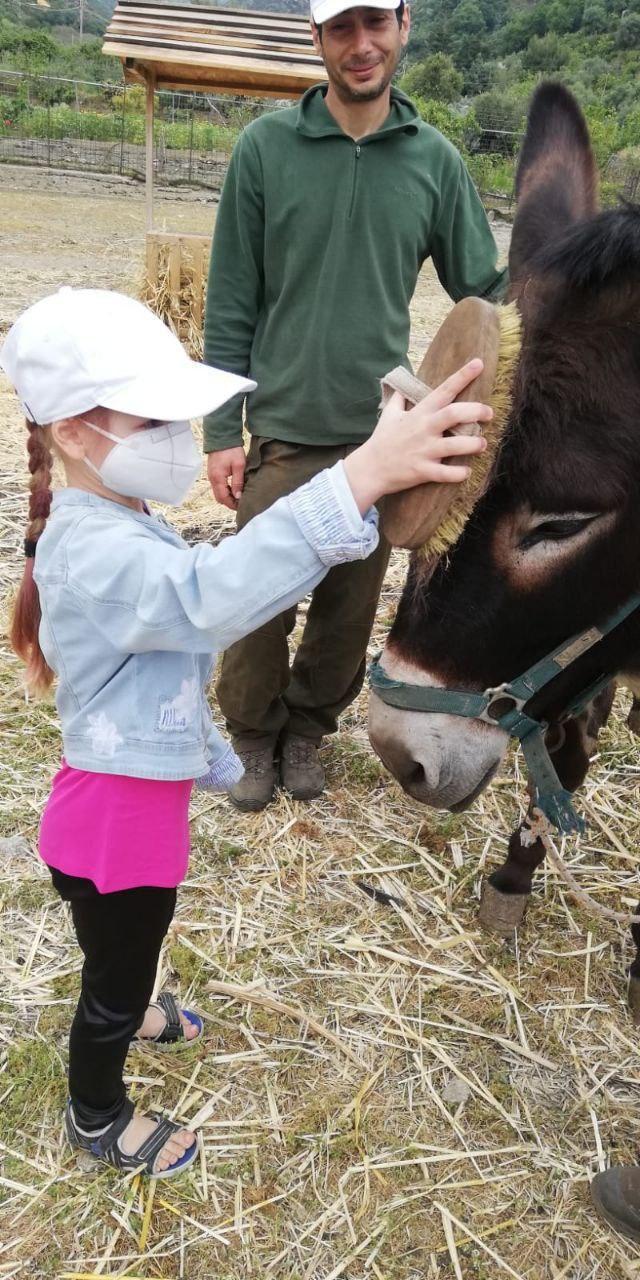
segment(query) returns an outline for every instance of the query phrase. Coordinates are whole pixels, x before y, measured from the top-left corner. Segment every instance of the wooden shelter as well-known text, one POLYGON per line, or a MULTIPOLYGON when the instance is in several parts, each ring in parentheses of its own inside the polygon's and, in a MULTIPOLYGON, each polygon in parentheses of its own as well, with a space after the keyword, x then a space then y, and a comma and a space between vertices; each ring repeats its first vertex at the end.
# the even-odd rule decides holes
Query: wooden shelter
POLYGON ((143 83, 147 87, 146 156, 147 230, 153 229, 153 137, 154 91, 161 89, 223 93, 261 97, 294 98, 325 77, 324 67, 313 46, 308 18, 298 15, 174 4, 159 4, 146 0, 119 0, 104 37, 103 52, 121 58, 126 83, 143 83))
POLYGON ((314 50, 308 18, 301 15, 153 2, 149 0, 118 0, 104 39, 103 52, 121 59, 125 82, 146 85, 146 139, 145 172, 147 233, 145 299, 168 321, 194 355, 201 355, 205 281, 210 244, 210 237, 154 232, 154 93, 159 90, 241 95, 256 97, 295 98, 326 77, 323 64, 314 50))

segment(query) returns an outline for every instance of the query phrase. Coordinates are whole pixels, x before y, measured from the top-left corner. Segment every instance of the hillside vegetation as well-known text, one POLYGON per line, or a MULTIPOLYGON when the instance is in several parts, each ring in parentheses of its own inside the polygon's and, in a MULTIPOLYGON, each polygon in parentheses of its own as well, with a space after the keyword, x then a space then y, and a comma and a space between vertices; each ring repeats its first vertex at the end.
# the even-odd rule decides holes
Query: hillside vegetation
MULTIPOLYGON (((461 149, 481 190, 507 195, 512 187, 513 163, 531 91, 542 77, 561 78, 576 94, 586 112, 604 182, 605 199, 613 199, 631 174, 628 194, 635 195, 634 174, 640 174, 640 0, 414 0, 411 38, 398 83, 411 95, 425 119, 446 134, 461 149)), ((101 53, 101 36, 113 7, 110 0, 92 0, 83 7, 83 39, 79 38, 79 11, 63 0, 50 0, 50 7, 27 6, 19 0, 0 0, 0 67, 77 80, 121 83, 120 62, 101 53)), ((57 84, 22 92, 22 101, 0 100, 3 128, 14 127, 18 113, 24 129, 34 106, 48 108, 46 128, 51 128, 51 107, 67 105, 70 110, 59 113, 58 126, 69 128, 72 109, 83 108, 83 131, 89 127, 88 116, 104 112, 111 118, 95 124, 99 137, 116 130, 112 98, 85 89, 81 99, 72 85, 57 84)), ((212 125, 229 124, 223 143, 229 147, 246 116, 240 102, 220 103, 212 125)), ((278 0, 281 11, 307 13, 307 0, 278 0)), ((205 101, 193 100, 200 124, 207 124, 205 101)), ((272 8, 265 0, 243 0, 244 8, 272 8)), ((129 119, 125 131, 137 135, 142 123, 129 119)), ((133 115, 140 113, 142 103, 131 97, 133 115)), ((45 127, 41 114, 32 121, 39 131, 45 127)), ((183 134, 175 129, 175 146, 183 134)))
POLYGON ((413 24, 408 68, 401 83, 419 101, 424 116, 447 133, 472 157, 472 167, 481 186, 504 189, 513 168, 508 159, 517 147, 517 136, 523 126, 527 102, 536 83, 543 77, 559 78, 575 92, 587 115, 599 164, 605 180, 605 197, 612 196, 622 174, 640 169, 640 0, 543 0, 540 4, 517 0, 420 0, 413 6, 413 24))

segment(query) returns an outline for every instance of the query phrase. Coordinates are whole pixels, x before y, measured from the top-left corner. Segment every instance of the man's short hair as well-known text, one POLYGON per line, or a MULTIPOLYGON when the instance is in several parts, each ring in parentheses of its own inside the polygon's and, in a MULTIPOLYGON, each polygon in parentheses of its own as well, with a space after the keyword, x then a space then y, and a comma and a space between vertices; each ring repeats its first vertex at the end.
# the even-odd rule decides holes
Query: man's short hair
MULTIPOLYGON (((399 28, 401 26, 403 14, 405 6, 405 0, 401 0, 395 10, 399 28)), ((320 41, 322 41, 322 32, 323 24, 316 24, 316 28, 320 41)), ((366 3, 361 7, 367 7, 366 3)))

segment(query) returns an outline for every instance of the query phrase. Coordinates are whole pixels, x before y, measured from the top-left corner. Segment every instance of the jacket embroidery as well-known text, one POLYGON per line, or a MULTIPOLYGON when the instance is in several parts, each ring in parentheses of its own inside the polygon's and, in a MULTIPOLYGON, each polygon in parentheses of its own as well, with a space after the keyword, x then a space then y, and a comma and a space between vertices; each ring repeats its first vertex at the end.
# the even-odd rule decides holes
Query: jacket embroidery
POLYGON ((104 712, 96 714, 89 714, 88 718, 90 726, 88 733, 91 738, 93 749, 96 755, 103 758, 113 758, 117 749, 124 741, 114 721, 110 720, 104 712))
POLYGON ((196 678, 182 680, 180 691, 174 698, 161 701, 157 726, 160 731, 171 732, 183 732, 194 722, 200 706, 200 698, 196 678))

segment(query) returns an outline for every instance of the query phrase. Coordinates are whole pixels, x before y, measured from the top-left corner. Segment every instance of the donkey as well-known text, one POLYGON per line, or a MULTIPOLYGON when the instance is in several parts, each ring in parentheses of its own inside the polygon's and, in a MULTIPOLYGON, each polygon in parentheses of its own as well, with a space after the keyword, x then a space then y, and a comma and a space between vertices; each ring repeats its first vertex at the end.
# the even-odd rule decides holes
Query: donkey
MULTIPOLYGON (((640 205, 598 212, 596 169, 586 124, 575 99, 560 85, 546 82, 534 94, 517 171, 517 207, 510 252, 511 295, 522 314, 522 343, 514 375, 511 409, 487 485, 453 550, 444 558, 415 555, 379 668, 399 688, 477 691, 500 688, 580 631, 592 636, 524 706, 525 713, 544 725, 546 747, 562 786, 571 793, 583 783, 599 732, 610 714, 616 678, 640 693, 640 586, 640 205), (627 604, 628 614, 601 637, 595 626, 627 604), (578 692, 592 687, 597 690, 580 712, 571 709, 578 692)), ((456 812, 465 809, 489 783, 504 756, 509 736, 499 724, 434 709, 426 713, 385 702, 373 683, 369 711, 369 733, 374 750, 410 796, 430 806, 456 812)), ((510 840, 506 862, 485 882, 481 912, 482 924, 507 935, 521 921, 544 850, 530 808, 510 840)), ((637 953, 630 971, 630 1004, 640 1018, 640 925, 632 928, 637 953)))

